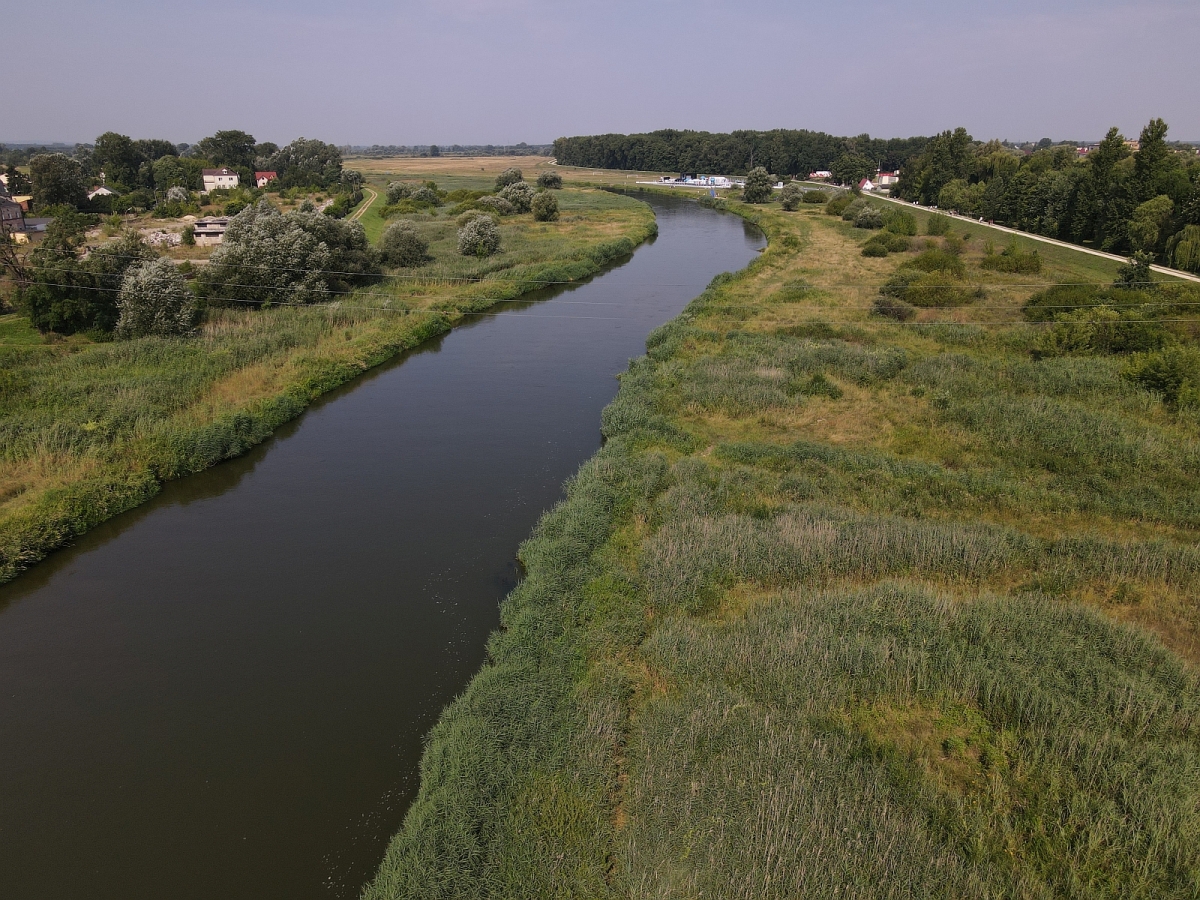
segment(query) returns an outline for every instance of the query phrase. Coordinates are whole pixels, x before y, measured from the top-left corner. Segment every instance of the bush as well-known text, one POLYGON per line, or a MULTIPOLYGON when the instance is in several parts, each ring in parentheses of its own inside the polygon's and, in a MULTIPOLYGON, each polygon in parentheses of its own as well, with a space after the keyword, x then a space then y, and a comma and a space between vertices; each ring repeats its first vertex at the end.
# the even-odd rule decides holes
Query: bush
POLYGON ((856 219, 859 213, 869 206, 866 200, 860 196, 852 199, 843 209, 841 215, 842 221, 852 222, 856 219))
POLYGON ((854 199, 849 193, 843 193, 831 199, 826 205, 824 211, 826 215, 836 216, 841 216, 854 199))
POLYGON ((901 234, 887 232, 878 236, 877 239, 884 243, 889 252, 905 252, 909 250, 911 246, 911 241, 909 237, 901 234))
POLYGON ((477 218, 482 217, 491 218, 494 222, 498 222, 499 214, 493 211, 488 211, 476 209, 468 209, 458 216, 456 220, 456 226, 459 228, 465 227, 471 221, 477 218))
POLYGON ((940 270, 922 275, 909 285, 902 299, 918 307, 949 307, 965 305, 972 302, 973 296, 958 280, 940 270))
POLYGON ((1026 252, 1021 251, 1014 240, 1001 254, 986 253, 984 258, 980 263, 981 269, 1010 273, 1033 274, 1040 273, 1042 266, 1042 262, 1037 250, 1026 252))
POLYGON ((913 305, 901 299, 885 295, 880 295, 873 300, 872 309, 873 314, 903 322, 909 321, 916 317, 917 310, 913 305))
POLYGON ((523 172, 518 168, 514 167, 510 167, 501 172, 497 177, 495 181, 495 190, 498 192, 506 187, 523 181, 523 172))
POLYGON ((182 230, 181 237, 181 243, 185 246, 195 246, 195 239, 194 237, 195 229, 194 225, 189 224, 182 230))
POLYGON ((857 213, 854 219, 854 227, 862 229, 879 229, 883 227, 883 215, 880 209, 872 205, 867 205, 857 213))
POLYGON ((810 190, 803 193, 802 198, 802 202, 806 204, 810 204, 814 205, 827 203, 829 200, 829 195, 823 191, 815 190, 810 190))
POLYGON ((410 198, 412 194, 412 189, 410 185, 400 182, 391 182, 386 189, 386 200, 388 205, 394 205, 405 199, 410 198))
POLYGON ((537 181, 538 187, 548 190, 558 190, 562 188, 563 184, 562 176, 558 172, 550 171, 545 171, 539 174, 537 181))
POLYGON ((1057 313, 1054 317, 1054 325, 1036 338, 1033 351, 1036 358, 1069 355, 1088 355, 1145 352, 1162 349, 1169 337, 1161 324, 1145 321, 1145 313, 1138 308, 1120 311, 1104 305, 1057 313))
POLYGON ((1150 267, 1154 258, 1152 254, 1136 251, 1128 263, 1118 268, 1117 278, 1113 283, 1113 287, 1125 290, 1146 290, 1152 286, 1152 278, 1150 267))
POLYGON ((533 187, 522 181, 517 181, 503 188, 499 194, 500 198, 509 201, 518 212, 523 213, 530 211, 534 194, 533 187))
POLYGON ((898 209, 891 209, 883 216, 886 230, 896 235, 911 236, 917 235, 917 225, 915 217, 908 210, 898 209))
POLYGON ((235 216, 249 205, 244 199, 234 199, 226 203, 223 208, 223 212, 225 216, 235 216))
POLYGON ((416 202, 429 204, 434 207, 440 206, 442 201, 436 189, 426 186, 422 186, 411 192, 411 199, 416 202))
POLYGON ((797 209, 801 202, 804 192, 799 184, 793 182, 786 184, 782 190, 780 199, 782 208, 787 211, 793 211, 797 209))
POLYGON ((1175 407, 1192 407, 1200 405, 1200 351, 1193 347, 1172 347, 1160 351, 1138 355, 1131 361, 1122 374, 1124 378, 1144 389, 1157 394, 1169 405, 1175 407))
POLYGON ((924 251, 916 257, 904 263, 903 267, 917 270, 928 273, 933 273, 937 272, 949 274, 957 278, 965 277, 965 266, 963 262, 958 256, 939 249, 930 249, 924 251))
POLYGON ((536 193, 531 202, 531 210, 536 221, 548 222, 557 220, 559 216, 559 210, 558 203, 554 195, 548 191, 536 193))
POLYGON ((760 166, 753 169, 747 175, 742 197, 745 202, 757 204, 768 202, 773 193, 773 186, 777 179, 773 175, 769 174, 765 168, 760 166))
POLYGON ((416 229, 410 222, 402 221, 389 225, 383 233, 379 241, 379 249, 383 263, 394 267, 412 267, 424 264, 428 257, 428 244, 419 234, 416 229))
POLYGON ((467 223, 458 233, 458 250, 461 255, 487 257, 498 251, 500 247, 500 233, 495 221, 486 216, 480 216, 467 223))
POLYGON ((939 213, 935 213, 930 215, 926 223, 926 234, 932 236, 939 236, 944 235, 950 230, 951 224, 951 220, 946 216, 939 213))
POLYGON ((492 211, 502 216, 510 216, 517 213, 516 207, 508 200, 498 196, 481 197, 476 203, 476 207, 492 211))
POLYGON ((115 333, 118 338, 128 339, 152 335, 166 336, 187 334, 193 332, 196 314, 196 298, 171 260, 160 259, 139 265, 125 276, 120 290, 118 303, 119 315, 115 333))
POLYGON ((861 252, 862 256, 878 258, 887 256, 889 252, 888 248, 883 242, 872 239, 864 245, 861 252))
POLYGON ((190 199, 190 193, 185 187, 177 186, 171 186, 166 193, 166 198, 169 203, 187 203, 190 199))

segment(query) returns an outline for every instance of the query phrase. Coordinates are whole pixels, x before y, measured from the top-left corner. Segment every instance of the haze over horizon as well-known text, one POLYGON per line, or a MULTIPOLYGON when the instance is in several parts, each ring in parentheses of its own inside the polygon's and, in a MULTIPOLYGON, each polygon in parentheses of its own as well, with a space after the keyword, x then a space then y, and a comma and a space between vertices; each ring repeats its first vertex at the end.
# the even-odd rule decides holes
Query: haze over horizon
POLYGON ((842 135, 912 136, 964 125, 976 138, 1097 140, 1114 124, 1132 138, 1151 117, 1163 117, 1176 140, 1200 140, 1199 64, 1200 4, 1186 0, 1015 0, 1003 8, 967 9, 946 0, 916 0, 899 13, 881 0, 848 0, 833 19, 824 5, 767 0, 753 9, 726 0, 614 2, 598 12, 582 4, 552 4, 542 0, 450 0, 437 4, 351 0, 342 4, 216 0, 202 7, 167 7, 149 0, 117 0, 102 9, 78 0, 48 0, 7 10, 6 31, 28 37, 7 45, 14 68, 30 74, 6 96, 0 142, 89 142, 106 130, 189 143, 220 129, 235 128, 281 144, 301 135, 342 144, 483 144, 548 143, 558 136, 680 128, 722 132, 738 129, 804 128, 842 135))

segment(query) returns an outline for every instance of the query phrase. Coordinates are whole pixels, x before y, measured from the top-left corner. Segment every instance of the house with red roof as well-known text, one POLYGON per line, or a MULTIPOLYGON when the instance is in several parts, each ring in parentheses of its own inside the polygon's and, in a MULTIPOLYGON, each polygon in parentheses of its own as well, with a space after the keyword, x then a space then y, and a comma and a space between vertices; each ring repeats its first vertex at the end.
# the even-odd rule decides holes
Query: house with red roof
POLYGON ((267 185, 270 181, 277 179, 277 173, 273 171, 254 172, 257 187, 261 189, 267 185))

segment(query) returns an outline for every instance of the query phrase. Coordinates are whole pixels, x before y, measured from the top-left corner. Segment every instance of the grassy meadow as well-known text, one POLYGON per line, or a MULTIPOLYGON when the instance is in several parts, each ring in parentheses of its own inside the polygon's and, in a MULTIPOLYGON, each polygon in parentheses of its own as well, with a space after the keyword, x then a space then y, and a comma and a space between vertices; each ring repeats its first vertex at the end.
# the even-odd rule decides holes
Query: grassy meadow
MULTIPOLYGON (((1129 359, 1113 353, 1037 353, 1048 324, 1029 323, 1021 308, 1049 283, 1111 283, 1117 264, 1066 249, 1040 246, 1041 272, 1010 275, 981 267, 994 232, 955 221, 951 237, 925 237, 926 213, 909 250, 872 258, 861 251, 870 234, 812 206, 793 212, 728 204, 766 229, 770 247, 743 273, 719 277, 678 319, 654 332, 602 419, 606 445, 580 471, 519 553, 527 575, 506 601, 484 668, 433 730, 422 765, 421 789, 365 898, 533 897, 1186 898, 1200 897, 1200 417, 1123 378, 1129 359), (926 252, 951 253, 961 264, 962 306, 921 307, 903 323, 872 314, 879 288, 926 252)), ((1194 341, 1194 322, 1170 322, 1178 341, 1194 341)))
MULTIPOLYGON (((557 222, 535 222, 529 213, 501 220, 501 252, 484 259, 457 254, 455 222, 446 208, 406 216, 431 244, 427 266, 388 271, 374 284, 357 290, 332 303, 259 309, 212 307, 206 310, 198 336, 95 343, 82 336, 39 335, 20 314, 0 317, 0 581, 6 580, 94 525, 151 497, 163 480, 189 474, 245 451, 302 411, 316 396, 474 315, 553 282, 584 279, 629 253, 656 229, 653 213, 643 204, 599 190, 574 188, 558 192, 563 213, 557 222)), ((371 220, 378 201, 364 212, 364 225, 376 240, 385 223, 371 220)))

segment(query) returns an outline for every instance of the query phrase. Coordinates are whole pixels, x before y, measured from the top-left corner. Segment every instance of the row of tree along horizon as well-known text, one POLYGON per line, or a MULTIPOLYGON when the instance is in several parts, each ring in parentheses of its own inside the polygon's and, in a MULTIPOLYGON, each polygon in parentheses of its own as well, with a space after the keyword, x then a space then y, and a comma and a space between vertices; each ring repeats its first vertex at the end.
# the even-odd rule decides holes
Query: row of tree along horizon
POLYGON ((667 130, 646 134, 568 137, 555 141, 554 152, 560 165, 629 170, 743 174, 759 166, 779 177, 804 177, 813 171, 830 170, 834 181, 851 186, 881 170, 901 172, 893 196, 1017 227, 1027 231, 1114 252, 1147 254, 1160 262, 1196 272, 1200 265, 1191 248, 1200 246, 1200 158, 1194 146, 1167 142, 1168 125, 1156 118, 1142 130, 1135 150, 1116 127, 1102 141, 1081 154, 1074 144, 1054 145, 1048 139, 1023 148, 999 141, 977 142, 963 127, 928 138, 876 139, 866 135, 850 138, 803 130, 739 131, 728 134, 667 130))

